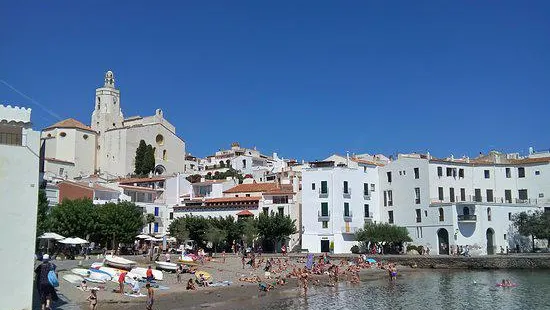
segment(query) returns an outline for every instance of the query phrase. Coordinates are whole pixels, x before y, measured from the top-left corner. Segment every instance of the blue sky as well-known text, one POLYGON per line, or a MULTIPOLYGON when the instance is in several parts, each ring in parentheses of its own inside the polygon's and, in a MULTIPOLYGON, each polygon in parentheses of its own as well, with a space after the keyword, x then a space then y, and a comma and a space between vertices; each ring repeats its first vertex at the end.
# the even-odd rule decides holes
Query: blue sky
POLYGON ((550 110, 550 1, 194 1, 154 2, 134 1, 0 1, 0 103, 32 107, 34 127, 41 128, 57 121, 55 114, 62 118, 73 117, 89 125, 93 104, 95 88, 102 85, 104 71, 113 70, 122 95, 121 104, 125 116, 153 114, 156 108, 162 108, 193 155, 205 156, 237 140, 244 146, 256 146, 265 153, 278 152, 280 156, 309 160, 320 159, 333 152, 385 153, 429 151, 436 156, 475 154, 493 149, 508 151, 526 151, 528 147, 550 148, 548 121, 550 110), (10 89, 5 82, 35 100, 31 100, 10 89))

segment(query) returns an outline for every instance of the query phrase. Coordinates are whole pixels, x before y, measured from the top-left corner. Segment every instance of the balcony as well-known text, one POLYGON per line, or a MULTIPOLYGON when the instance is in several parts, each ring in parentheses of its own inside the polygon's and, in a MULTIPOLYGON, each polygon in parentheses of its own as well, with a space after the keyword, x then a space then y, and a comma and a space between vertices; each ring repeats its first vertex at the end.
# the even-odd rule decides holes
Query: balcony
POLYGON ((458 215, 458 222, 476 222, 477 220, 477 216, 475 215, 458 215))
POLYGON ((365 194, 365 192, 363 196, 364 200, 371 200, 371 197, 369 193, 365 194))
POLYGON ((319 189, 319 198, 328 198, 329 193, 328 188, 323 191, 322 189, 319 189))
POLYGON ((465 203, 471 203, 494 204, 518 204, 537 205, 550 203, 550 199, 544 198, 530 198, 522 199, 506 197, 493 197, 469 195, 463 196, 457 196, 451 197, 447 196, 436 198, 430 198, 431 204, 442 204, 465 203))
POLYGON ((325 221, 329 221, 330 219, 330 212, 324 213, 324 214, 320 211, 318 211, 318 221, 320 222, 325 221))
POLYGON ((344 189, 342 190, 343 194, 343 198, 348 199, 352 198, 351 197, 351 188, 348 188, 346 192, 344 189))
POLYGON ((349 226, 347 227, 345 226, 341 228, 341 233, 344 234, 355 234, 359 229, 359 227, 353 227, 349 226))
POLYGON ((351 211, 350 210, 346 216, 345 212, 343 218, 345 222, 351 222, 353 217, 353 215, 351 211))
POLYGON ((364 215, 364 219, 365 223, 372 223, 373 221, 373 214, 374 213, 370 212, 369 213, 364 215))

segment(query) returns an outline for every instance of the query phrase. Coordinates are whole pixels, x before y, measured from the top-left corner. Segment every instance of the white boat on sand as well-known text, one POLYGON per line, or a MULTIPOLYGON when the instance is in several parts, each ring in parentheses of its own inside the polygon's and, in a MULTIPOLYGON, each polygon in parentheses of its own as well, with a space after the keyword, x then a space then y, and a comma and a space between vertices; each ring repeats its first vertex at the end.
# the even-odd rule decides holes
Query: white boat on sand
POLYGON ((105 261, 104 264, 113 267, 123 269, 131 269, 137 265, 138 264, 134 261, 129 260, 122 257, 116 256, 108 255, 105 257, 105 261))
MULTIPOLYGON (((130 271, 131 273, 136 275, 141 278, 146 278, 146 274, 147 268, 137 267, 135 268, 134 268, 130 271)), ((153 272, 153 276, 155 280, 163 280, 163 275, 162 271, 153 269, 152 272, 153 272)))
POLYGON ((177 267, 177 264, 169 262, 155 261, 155 263, 157 267, 157 269, 159 269, 171 271, 176 271, 177 267))

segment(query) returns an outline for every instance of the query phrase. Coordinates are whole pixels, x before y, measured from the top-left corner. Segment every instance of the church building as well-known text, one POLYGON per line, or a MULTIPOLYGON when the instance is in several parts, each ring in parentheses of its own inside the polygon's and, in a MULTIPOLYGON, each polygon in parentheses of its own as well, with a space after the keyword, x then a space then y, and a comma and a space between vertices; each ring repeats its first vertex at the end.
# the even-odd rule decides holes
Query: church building
POLYGON ((100 174, 106 178, 128 177, 134 173, 134 163, 136 150, 141 139, 155 148, 155 165, 154 174, 161 175, 168 175, 184 171, 185 147, 185 142, 177 136, 175 127, 165 119, 162 110, 157 109, 154 115, 145 117, 137 116, 124 118, 121 107, 121 101, 120 90, 115 88, 115 79, 112 71, 108 71, 105 75, 104 87, 96 88, 94 110, 92 114, 90 127, 72 118, 61 121, 44 129, 41 136, 41 170, 45 180, 52 180, 57 178, 70 179, 96 174, 100 174))

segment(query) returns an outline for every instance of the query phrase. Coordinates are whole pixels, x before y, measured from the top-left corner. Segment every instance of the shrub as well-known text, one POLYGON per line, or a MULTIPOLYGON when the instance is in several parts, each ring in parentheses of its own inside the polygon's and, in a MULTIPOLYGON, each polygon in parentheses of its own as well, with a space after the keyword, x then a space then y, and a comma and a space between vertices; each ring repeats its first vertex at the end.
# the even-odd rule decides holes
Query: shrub
POLYGON ((350 250, 351 252, 351 253, 355 254, 359 254, 360 252, 359 246, 355 245, 353 246, 352 246, 350 250))
POLYGON ((407 253, 408 252, 412 250, 418 251, 418 247, 414 245, 408 245, 406 251, 407 249, 407 253))

